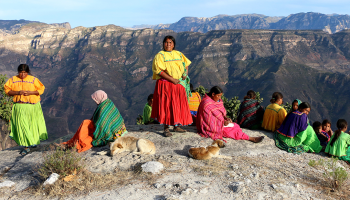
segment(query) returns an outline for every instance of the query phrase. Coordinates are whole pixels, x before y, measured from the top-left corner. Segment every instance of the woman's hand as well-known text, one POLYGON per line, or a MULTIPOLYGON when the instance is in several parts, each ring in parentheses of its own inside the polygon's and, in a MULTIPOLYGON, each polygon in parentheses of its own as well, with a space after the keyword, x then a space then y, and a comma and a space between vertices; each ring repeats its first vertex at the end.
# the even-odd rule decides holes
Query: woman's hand
POLYGON ((180 80, 175 79, 174 78, 171 82, 176 85, 180 83, 180 80))
POLYGON ((182 80, 185 80, 187 77, 187 75, 183 75, 182 78, 182 80))
POLYGON ((233 121, 229 118, 225 117, 225 119, 224 117, 225 121, 229 121, 229 123, 233 123, 233 121))
POLYGON ((23 94, 24 96, 35 95, 39 95, 39 92, 37 91, 23 91, 24 93, 23 94))

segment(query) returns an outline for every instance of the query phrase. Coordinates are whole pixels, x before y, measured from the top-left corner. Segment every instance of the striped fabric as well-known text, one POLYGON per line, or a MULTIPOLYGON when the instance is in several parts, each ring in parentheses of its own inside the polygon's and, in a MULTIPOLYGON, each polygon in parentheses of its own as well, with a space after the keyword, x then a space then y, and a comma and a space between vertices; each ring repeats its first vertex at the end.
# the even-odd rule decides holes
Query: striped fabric
POLYGON ((196 124, 198 132, 202 137, 209 137, 213 139, 213 140, 218 139, 223 139, 223 129, 226 113, 226 111, 224 107, 223 102, 220 98, 220 102, 216 102, 209 97, 210 96, 205 95, 198 109, 197 118, 196 124))
POLYGON ((192 97, 189 98, 189 105, 190 111, 194 111, 197 112, 201 101, 201 97, 199 93, 197 92, 192 92, 192 97))
POLYGON ((264 111, 263 107, 261 106, 257 100, 253 99, 245 99, 241 104, 239 110, 237 120, 237 122, 241 127, 245 128, 249 128, 253 127, 253 126, 261 123, 263 119, 264 111))
POLYGON ((96 129, 92 136, 94 136, 92 144, 94 146, 103 146, 107 144, 108 142, 113 141, 118 137, 122 136, 123 134, 127 132, 126 129, 123 118, 120 114, 119 110, 115 107, 114 103, 109 99, 108 99, 103 102, 99 104, 94 113, 92 119, 95 125, 96 129))
POLYGON ((276 131, 274 134, 275 145, 279 148, 286 151, 290 153, 299 154, 301 154, 307 151, 305 151, 305 146, 303 144, 296 146, 290 146, 283 141, 279 136, 280 134, 276 131))

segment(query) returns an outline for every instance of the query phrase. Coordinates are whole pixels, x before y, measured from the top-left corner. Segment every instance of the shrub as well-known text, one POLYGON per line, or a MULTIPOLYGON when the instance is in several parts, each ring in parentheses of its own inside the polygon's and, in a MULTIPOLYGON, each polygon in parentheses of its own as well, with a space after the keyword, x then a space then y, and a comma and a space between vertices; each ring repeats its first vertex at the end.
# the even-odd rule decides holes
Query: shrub
POLYGON ((340 189, 344 182, 347 180, 348 176, 348 175, 345 169, 341 167, 337 167, 337 163, 338 159, 336 158, 331 158, 326 164, 326 168, 324 173, 324 177, 329 180, 329 186, 332 188, 336 189, 340 189))
MULTIPOLYGON (((6 147, 6 143, 9 133, 10 130, 9 123, 11 116, 13 104, 13 97, 10 97, 6 95, 4 88, 4 86, 7 80, 7 76, 5 75, 0 74, 0 120, 3 120, 5 123, 5 127, 2 129, 5 133, 3 139, 1 142, 2 149, 5 149, 6 147)), ((0 129, 1 131, 1 126, 0 129)))
POLYGON ((241 102, 236 95, 235 97, 234 97, 229 100, 223 95, 222 98, 224 105, 225 108, 227 113, 227 117, 231 118, 234 122, 237 117, 238 112, 241 102))
POLYGON ((200 85, 199 87, 194 90, 197 92, 202 96, 203 96, 207 93, 209 92, 206 88, 200 85))
POLYGON ((286 111, 288 114, 290 112, 292 108, 292 104, 291 104, 287 102, 286 103, 281 105, 286 111))
POLYGON ((332 158, 327 161, 325 161, 322 159, 321 159, 318 161, 314 160, 310 160, 308 164, 310 165, 308 166, 315 167, 320 166, 322 167, 324 171, 323 175, 326 180, 326 182, 328 185, 330 187, 334 189, 340 189, 344 183, 348 178, 348 175, 346 171, 343 167, 337 167, 337 163, 338 159, 336 158, 332 158))
POLYGON ((56 150, 52 151, 49 152, 44 155, 44 160, 43 164, 39 167, 38 172, 41 177, 46 178, 49 176, 53 173, 57 173, 58 174, 62 177, 73 174, 74 173, 79 173, 84 167, 82 161, 82 157, 74 150, 76 149, 69 149, 65 151, 61 148, 57 148, 56 150))
POLYGON ((144 124, 143 119, 143 115, 141 115, 139 114, 136 120, 137 125, 143 125, 144 124))

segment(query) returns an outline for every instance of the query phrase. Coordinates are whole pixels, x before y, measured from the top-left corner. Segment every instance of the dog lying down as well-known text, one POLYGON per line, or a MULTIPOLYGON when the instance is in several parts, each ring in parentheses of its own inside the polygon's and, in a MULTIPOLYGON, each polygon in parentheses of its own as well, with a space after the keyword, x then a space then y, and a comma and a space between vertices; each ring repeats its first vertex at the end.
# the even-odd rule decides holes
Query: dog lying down
POLYGON ((156 150, 154 143, 149 140, 145 139, 142 139, 130 136, 123 136, 125 137, 120 137, 110 144, 110 155, 113 156, 116 154, 121 153, 127 151, 129 151, 135 154, 144 154, 151 155, 155 154, 156 150))
POLYGON ((211 145, 205 148, 206 147, 194 147, 190 148, 188 152, 189 156, 195 159, 201 160, 205 160, 209 159, 213 157, 224 158, 233 158, 229 156, 219 155, 220 148, 224 148, 225 147, 225 143, 221 140, 215 140, 211 145))

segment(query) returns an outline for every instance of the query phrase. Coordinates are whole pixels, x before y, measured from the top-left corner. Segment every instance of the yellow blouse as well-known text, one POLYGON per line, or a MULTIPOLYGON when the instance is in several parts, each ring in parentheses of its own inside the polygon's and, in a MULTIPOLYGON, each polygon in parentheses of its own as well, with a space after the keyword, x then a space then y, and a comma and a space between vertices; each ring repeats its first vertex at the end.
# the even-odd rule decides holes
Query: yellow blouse
POLYGON ((278 104, 274 103, 267 106, 264 114, 263 119, 262 128, 265 128, 263 129, 271 131, 273 132, 277 130, 280 127, 284 120, 287 114, 286 110, 278 104))
POLYGON ((28 91, 38 91, 39 95, 31 95, 27 96, 21 95, 15 95, 13 99, 14 103, 27 103, 34 104, 38 103, 41 99, 40 100, 40 95, 44 93, 45 86, 41 83, 39 79, 33 76, 29 75, 27 77, 22 80, 16 76, 14 76, 8 80, 4 86, 6 94, 8 95, 8 92, 13 91, 21 91, 19 90, 28 91))
POLYGON ((153 80, 157 80, 161 78, 159 75, 162 71, 166 73, 175 79, 180 79, 185 71, 183 63, 185 63, 185 67, 187 68, 191 63, 191 61, 187 58, 180 52, 175 50, 174 50, 170 52, 166 51, 160 51, 155 57, 153 61, 152 67, 153 75, 153 80))

